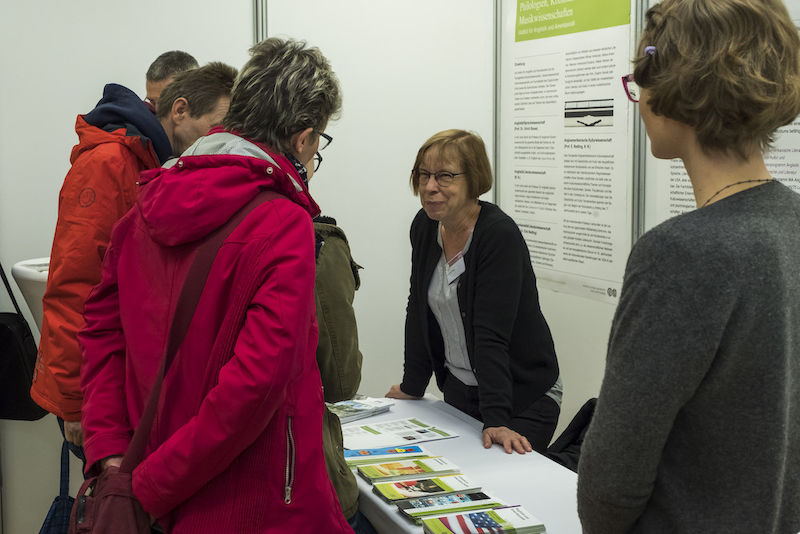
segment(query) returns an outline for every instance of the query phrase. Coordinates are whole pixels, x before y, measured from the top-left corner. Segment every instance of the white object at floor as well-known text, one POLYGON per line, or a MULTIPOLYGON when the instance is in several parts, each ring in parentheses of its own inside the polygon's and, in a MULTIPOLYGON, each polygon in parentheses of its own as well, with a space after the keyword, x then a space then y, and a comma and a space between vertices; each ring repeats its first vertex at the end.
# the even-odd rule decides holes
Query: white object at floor
POLYGON ((49 265, 49 257, 38 258, 21 261, 13 265, 12 270, 12 275, 17 284, 20 289, 36 323, 38 329, 41 330, 43 310, 42 301, 46 287, 49 265))

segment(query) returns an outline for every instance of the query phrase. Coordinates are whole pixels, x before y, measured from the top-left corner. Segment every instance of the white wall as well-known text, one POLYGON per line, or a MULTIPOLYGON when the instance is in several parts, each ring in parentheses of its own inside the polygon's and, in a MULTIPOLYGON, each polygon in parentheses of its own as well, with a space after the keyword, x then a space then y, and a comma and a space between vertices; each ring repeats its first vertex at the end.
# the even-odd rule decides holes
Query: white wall
MULTIPOLYGON (((0 22, 0 70, 3 74, 0 89, 0 257, 8 274, 15 261, 49 255, 56 218, 58 193, 69 164, 69 154, 77 139, 74 131, 75 115, 91 110, 101 96, 105 82, 122 83, 144 97, 144 74, 152 60, 165 50, 182 49, 191 53, 202 63, 220 59, 238 68, 246 61, 253 37, 252 2, 244 0, 225 3, 208 0, 141 0, 134 2, 87 0, 20 2, 2 0, 0 22)), ((58 489, 60 438, 54 415, 35 423, 0 421, 0 449, 3 489, 3 533, 14 534, 37 532, 58 489)), ((80 482, 78 462, 73 461, 73 488, 80 482)), ((7 297, 0 296, 0 310, 11 310, 7 297)))
POLYGON ((605 367, 606 352, 611 323, 615 307, 609 304, 564 293, 559 293, 546 289, 540 291, 540 299, 541 307, 551 329, 564 385, 564 394, 560 419, 555 438, 567 426, 578 410, 589 398, 598 396, 605 367))
POLYGON ((379 397, 402 378, 403 333, 410 267, 409 225, 420 205, 407 183, 418 148, 431 134, 450 127, 478 131, 491 151, 494 137, 493 114, 494 4, 485 0, 406 0, 402 2, 366 0, 303 0, 302 9, 313 16, 304 16, 295 0, 269 0, 268 5, 268 35, 302 38, 319 47, 331 62, 340 79, 344 101, 341 119, 326 128, 335 140, 325 152, 323 165, 311 182, 311 191, 325 214, 333 216, 348 235, 354 259, 363 266, 361 290, 357 292, 355 301, 361 349, 364 355, 361 392, 379 397))

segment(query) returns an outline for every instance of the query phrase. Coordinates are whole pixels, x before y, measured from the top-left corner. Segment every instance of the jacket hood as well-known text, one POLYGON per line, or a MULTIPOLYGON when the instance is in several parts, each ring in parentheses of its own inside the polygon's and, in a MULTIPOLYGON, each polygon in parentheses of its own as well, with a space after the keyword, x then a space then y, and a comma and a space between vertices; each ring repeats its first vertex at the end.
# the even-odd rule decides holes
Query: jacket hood
POLYGON ((150 144, 146 138, 130 135, 130 131, 117 130, 110 132, 95 127, 87 123, 84 116, 79 115, 76 120, 75 130, 79 140, 72 150, 70 160, 72 165, 84 153, 92 150, 100 145, 111 143, 115 143, 123 145, 135 155, 142 163, 142 167, 149 169, 157 167, 160 163, 150 144))
POLYGON ((170 160, 161 168, 143 172, 140 177, 140 188, 137 207, 153 240, 165 246, 181 245, 203 238, 218 228, 263 189, 276 191, 302 207, 313 217, 320 211, 293 166, 284 156, 268 152, 266 148, 234 134, 216 128, 207 136, 199 138, 180 158, 170 160))
POLYGON ((122 128, 127 129, 127 135, 140 137, 143 144, 150 140, 160 163, 167 161, 172 156, 172 149, 169 138, 158 120, 145 103, 132 90, 117 84, 107 84, 104 88, 103 96, 93 110, 84 116, 86 123, 102 130, 109 132, 122 128))

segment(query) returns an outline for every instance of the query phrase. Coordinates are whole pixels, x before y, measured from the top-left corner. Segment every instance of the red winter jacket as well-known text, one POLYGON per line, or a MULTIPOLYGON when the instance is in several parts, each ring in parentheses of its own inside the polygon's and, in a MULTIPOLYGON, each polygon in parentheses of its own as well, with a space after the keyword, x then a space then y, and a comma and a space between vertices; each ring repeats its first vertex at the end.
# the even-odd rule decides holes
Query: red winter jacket
POLYGON ((80 421, 82 399, 79 380, 81 353, 76 336, 83 323, 83 306, 88 293, 100 280, 101 266, 113 225, 133 206, 137 193, 136 182, 141 171, 157 167, 159 162, 149 140, 144 143, 141 135, 128 135, 123 127, 111 133, 87 123, 83 116, 78 116, 75 128, 80 143, 72 149, 71 167, 65 179, 59 196, 58 219, 50 259, 47 287, 43 300, 43 320, 38 360, 30 395, 42 407, 68 421, 80 421))
POLYGON ((323 392, 315 357, 317 337, 314 294, 314 235, 310 216, 319 211, 288 160, 232 134, 215 130, 192 146, 172 168, 143 172, 138 203, 116 226, 104 264, 102 281, 91 293, 85 308, 86 328, 78 335, 85 352, 81 373, 85 450, 89 469, 106 456, 123 454, 139 421, 164 348, 172 311, 195 250, 195 242, 223 224, 261 189, 272 189, 287 197, 267 201, 250 213, 225 241, 216 258, 185 339, 165 379, 160 406, 145 461, 134 470, 133 489, 145 509, 174 533, 350 532, 325 469, 322 445, 323 392))

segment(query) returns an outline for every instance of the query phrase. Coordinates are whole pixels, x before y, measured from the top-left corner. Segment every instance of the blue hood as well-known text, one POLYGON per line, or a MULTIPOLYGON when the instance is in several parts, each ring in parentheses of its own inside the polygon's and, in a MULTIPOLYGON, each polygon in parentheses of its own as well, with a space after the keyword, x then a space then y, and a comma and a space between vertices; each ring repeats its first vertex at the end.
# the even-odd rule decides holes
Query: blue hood
POLYGON ((95 127, 106 130, 112 130, 123 127, 129 130, 128 135, 138 135, 148 139, 152 142, 155 153, 162 164, 172 156, 172 149, 169 139, 159 121, 142 100, 131 90, 118 84, 107 84, 104 88, 103 96, 94 109, 83 117, 87 123, 95 127))

